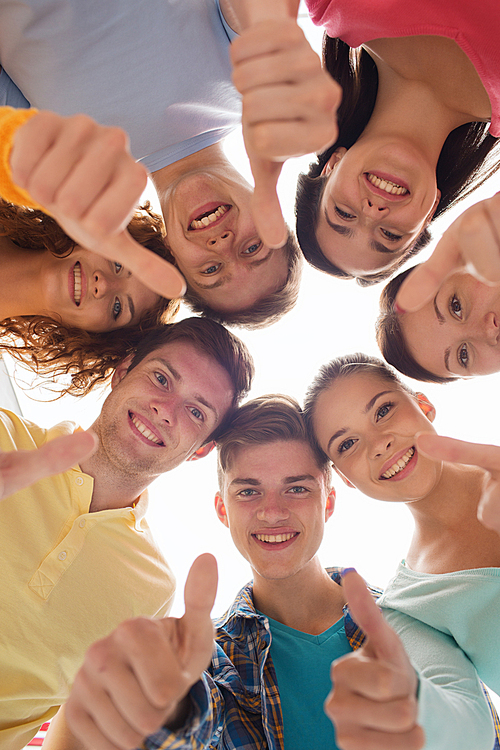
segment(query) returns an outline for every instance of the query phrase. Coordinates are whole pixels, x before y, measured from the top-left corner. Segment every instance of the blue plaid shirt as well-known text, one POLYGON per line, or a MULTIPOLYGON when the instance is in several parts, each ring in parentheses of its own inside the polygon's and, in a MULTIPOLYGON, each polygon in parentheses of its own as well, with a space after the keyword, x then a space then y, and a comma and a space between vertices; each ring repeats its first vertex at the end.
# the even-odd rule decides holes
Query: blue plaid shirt
MULTIPOLYGON (((267 618, 255 611, 252 595, 252 583, 241 589, 229 610, 220 618, 215 620, 216 638, 211 664, 208 670, 190 690, 192 707, 190 716, 182 729, 174 733, 165 727, 147 738, 143 746, 148 750, 246 750, 284 750, 282 713, 275 671, 270 655, 271 635, 267 618)), ((346 604, 344 608, 345 631, 352 649, 358 648, 364 642, 364 634, 353 620, 346 604)), ((499 750, 500 724, 496 712, 490 703, 497 733, 497 739, 493 750, 499 750)), ((336 583, 341 584, 341 568, 328 568, 328 572, 336 583)), ((375 599, 380 596, 381 590, 368 587, 375 599)))

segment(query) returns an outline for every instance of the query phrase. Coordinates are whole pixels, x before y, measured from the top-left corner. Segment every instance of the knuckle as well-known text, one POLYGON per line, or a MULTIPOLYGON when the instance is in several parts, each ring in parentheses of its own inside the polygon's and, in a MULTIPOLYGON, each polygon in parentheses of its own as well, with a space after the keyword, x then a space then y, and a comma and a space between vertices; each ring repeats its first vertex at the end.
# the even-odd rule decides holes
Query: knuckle
POLYGON ((382 665, 381 664, 374 678, 374 682, 378 695, 381 700, 388 700, 393 696, 394 688, 394 675, 391 669, 382 665))
POLYGON ((417 712, 417 708, 416 699, 409 697, 398 702, 397 706, 395 707, 393 724, 394 728, 400 731, 409 731, 415 724, 417 712))
POLYGON ((101 134, 102 143, 105 148, 111 151, 120 152, 128 149, 129 138, 123 129, 116 127, 106 127, 101 134))

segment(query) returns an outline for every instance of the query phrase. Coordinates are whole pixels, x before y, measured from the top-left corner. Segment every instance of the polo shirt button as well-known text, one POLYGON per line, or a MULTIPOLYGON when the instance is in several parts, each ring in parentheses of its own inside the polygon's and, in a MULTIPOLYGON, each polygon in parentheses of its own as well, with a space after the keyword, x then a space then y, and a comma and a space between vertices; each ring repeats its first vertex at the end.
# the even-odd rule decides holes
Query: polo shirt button
POLYGON ((58 556, 58 559, 61 561, 65 560, 67 556, 67 552, 65 551, 61 551, 58 556))
POLYGON ((80 477, 77 477, 75 481, 78 486, 82 486, 84 484, 84 480, 83 477, 79 476, 80 477))
POLYGON ((79 522, 79 527, 83 529, 86 523, 86 519, 82 518, 79 522))

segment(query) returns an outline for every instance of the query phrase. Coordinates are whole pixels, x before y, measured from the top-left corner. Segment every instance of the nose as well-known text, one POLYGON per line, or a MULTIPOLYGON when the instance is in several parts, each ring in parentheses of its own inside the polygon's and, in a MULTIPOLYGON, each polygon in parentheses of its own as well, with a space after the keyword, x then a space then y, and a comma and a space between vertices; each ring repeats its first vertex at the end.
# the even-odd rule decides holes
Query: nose
POLYGON ((96 299, 100 299, 106 296, 110 289, 111 289, 112 283, 111 279, 102 271, 94 271, 92 279, 92 291, 93 295, 96 299))
POLYGON ((379 458, 391 449, 394 439, 392 435, 387 433, 381 433, 373 438, 370 445, 370 458, 379 458))
POLYGON ((270 525, 287 520, 290 514, 289 510, 285 501, 280 497, 278 493, 272 492, 268 492, 261 502, 257 512, 257 517, 259 521, 264 521, 270 525))
POLYGON ((484 338, 487 344, 493 346, 497 344, 499 335, 499 331, 498 322, 494 313, 489 311, 485 316, 483 322, 483 332, 484 338))
POLYGON ((362 210, 363 214, 371 218, 378 219, 382 216, 385 216, 389 211, 389 207, 382 196, 375 196, 368 198, 362 198, 362 210))
POLYGON ((171 426, 175 425, 177 421, 178 405, 175 399, 171 398, 159 398, 151 400, 150 405, 151 410, 155 416, 157 418, 171 426))
POLYGON ((207 248, 212 249, 222 250, 231 249, 234 238, 234 231, 226 229, 218 233, 214 236, 207 240, 207 248))

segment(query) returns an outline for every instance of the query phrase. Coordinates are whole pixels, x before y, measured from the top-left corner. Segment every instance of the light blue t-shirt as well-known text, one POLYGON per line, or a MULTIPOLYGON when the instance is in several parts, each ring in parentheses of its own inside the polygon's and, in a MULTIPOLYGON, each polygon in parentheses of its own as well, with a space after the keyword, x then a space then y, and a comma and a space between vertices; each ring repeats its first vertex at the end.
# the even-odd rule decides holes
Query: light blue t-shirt
POLYGON ((333 724, 323 711, 323 704, 331 689, 330 668, 332 661, 352 651, 346 635, 343 617, 320 635, 312 635, 290 628, 268 617, 272 637, 270 653, 275 668, 281 703, 284 725, 284 742, 285 750, 319 750, 319 748, 337 749, 333 724))
POLYGON ((219 141, 240 123, 242 102, 231 82, 231 67, 229 57, 230 34, 224 25, 216 0, 21 0, 0 0, 0 63, 4 69, 0 75, 0 103, 15 106, 34 106, 67 115, 84 112, 102 124, 120 126, 129 134, 132 154, 152 172, 219 141))

